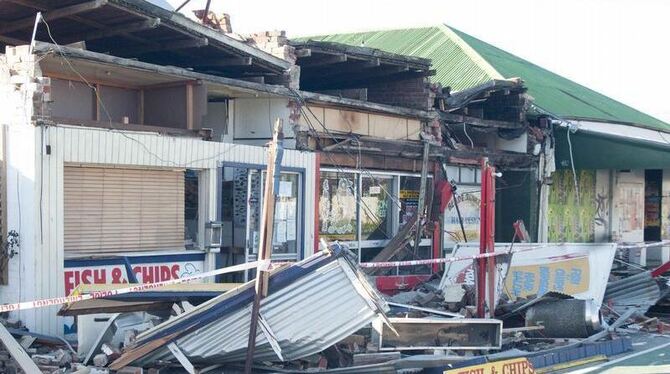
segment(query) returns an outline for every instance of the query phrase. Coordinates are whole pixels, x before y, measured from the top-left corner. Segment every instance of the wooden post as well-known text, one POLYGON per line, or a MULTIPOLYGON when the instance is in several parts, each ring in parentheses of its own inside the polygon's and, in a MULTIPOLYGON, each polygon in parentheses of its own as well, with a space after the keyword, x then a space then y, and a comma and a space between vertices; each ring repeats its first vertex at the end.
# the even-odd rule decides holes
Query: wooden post
POLYGON ((185 87, 186 91, 186 125, 187 129, 192 130, 194 129, 194 89, 192 84, 187 83, 185 87))
POLYGON ((417 210, 417 220, 415 237, 414 248, 414 254, 418 253, 419 246, 421 238, 421 230, 422 228, 421 219, 424 214, 425 199, 427 184, 428 163, 429 159, 430 144, 426 141, 424 141, 423 157, 422 164, 419 198, 417 210))
POLYGON ((273 139, 268 151, 268 156, 267 173, 265 181, 263 202, 260 225, 260 232, 258 258, 255 287, 256 293, 252 307, 251 320, 245 366, 245 374, 250 374, 252 368, 256 339, 261 300, 268 294, 269 264, 271 258, 274 223, 274 212, 276 199, 275 194, 278 188, 282 156, 283 156, 283 136, 282 121, 277 119, 274 130, 273 139))

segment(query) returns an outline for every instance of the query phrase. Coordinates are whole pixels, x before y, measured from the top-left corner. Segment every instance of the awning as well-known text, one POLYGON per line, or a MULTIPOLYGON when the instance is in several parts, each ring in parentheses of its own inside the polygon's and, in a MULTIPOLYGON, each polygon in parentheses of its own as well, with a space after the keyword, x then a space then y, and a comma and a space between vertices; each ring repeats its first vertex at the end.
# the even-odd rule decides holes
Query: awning
MULTIPOLYGON (((572 121, 577 127, 577 131, 570 134, 570 140, 572 144, 572 153, 576 169, 658 169, 667 168, 670 164, 670 134, 658 131, 621 124, 605 123, 582 121, 572 121)), ((569 147, 566 128, 557 128, 554 132, 556 139, 556 167, 565 169, 571 167, 569 147)))

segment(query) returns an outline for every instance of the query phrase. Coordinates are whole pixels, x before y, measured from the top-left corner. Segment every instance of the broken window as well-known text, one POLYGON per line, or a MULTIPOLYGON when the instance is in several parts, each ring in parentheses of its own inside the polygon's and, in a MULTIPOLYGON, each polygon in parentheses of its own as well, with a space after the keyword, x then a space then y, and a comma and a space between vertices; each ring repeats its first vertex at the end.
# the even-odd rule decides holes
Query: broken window
POLYGON ((361 208, 362 212, 361 217, 361 240, 381 240, 393 238, 393 222, 391 217, 394 207, 393 180, 393 176, 381 176, 377 177, 367 176, 363 176, 361 181, 362 185, 361 194, 361 208))

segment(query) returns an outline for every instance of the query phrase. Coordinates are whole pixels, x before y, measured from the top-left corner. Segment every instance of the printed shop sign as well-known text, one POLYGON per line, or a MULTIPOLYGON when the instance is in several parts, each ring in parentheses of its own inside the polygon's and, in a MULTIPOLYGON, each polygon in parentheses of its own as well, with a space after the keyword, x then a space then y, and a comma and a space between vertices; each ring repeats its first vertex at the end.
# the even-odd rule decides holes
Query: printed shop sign
POLYGON ((536 373, 531 363, 525 358, 517 358, 478 365, 443 371, 443 374, 532 374, 536 373))
MULTIPOLYGON (((598 306, 602 302, 617 244, 612 243, 515 243, 513 247, 516 251, 539 246, 537 249, 513 255, 502 289, 512 300, 532 295, 540 296, 551 291, 564 293, 579 299, 593 299, 598 306)), ((442 286, 450 284, 474 284, 475 277, 472 261, 459 261, 445 265, 445 271, 442 281, 442 286)), ((448 257, 471 256, 479 253, 479 243, 459 243, 448 257)), ((510 249, 510 243, 495 243, 495 252, 504 252, 510 249)))
POLYGON ((129 283, 128 268, 132 271, 138 283, 151 283, 175 279, 198 274, 203 272, 204 264, 204 254, 200 253, 176 254, 149 256, 139 256, 117 257, 105 259, 81 259, 65 260, 64 278, 65 286, 65 294, 69 295, 79 284, 120 284, 129 283))

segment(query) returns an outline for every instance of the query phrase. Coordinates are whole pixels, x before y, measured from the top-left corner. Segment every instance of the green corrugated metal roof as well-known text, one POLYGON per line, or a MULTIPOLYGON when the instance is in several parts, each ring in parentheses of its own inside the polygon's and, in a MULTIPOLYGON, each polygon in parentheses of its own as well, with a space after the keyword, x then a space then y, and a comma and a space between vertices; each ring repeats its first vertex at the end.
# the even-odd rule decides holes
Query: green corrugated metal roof
POLYGON ((331 35, 302 38, 316 40, 335 42, 376 48, 390 52, 428 58, 433 61, 433 67, 438 73, 431 79, 457 91, 484 83, 489 80, 519 77, 525 81, 529 93, 535 100, 535 104, 541 108, 554 114, 568 118, 579 118, 628 123, 670 132, 670 125, 662 121, 576 83, 464 33, 444 25, 429 27, 331 35))

